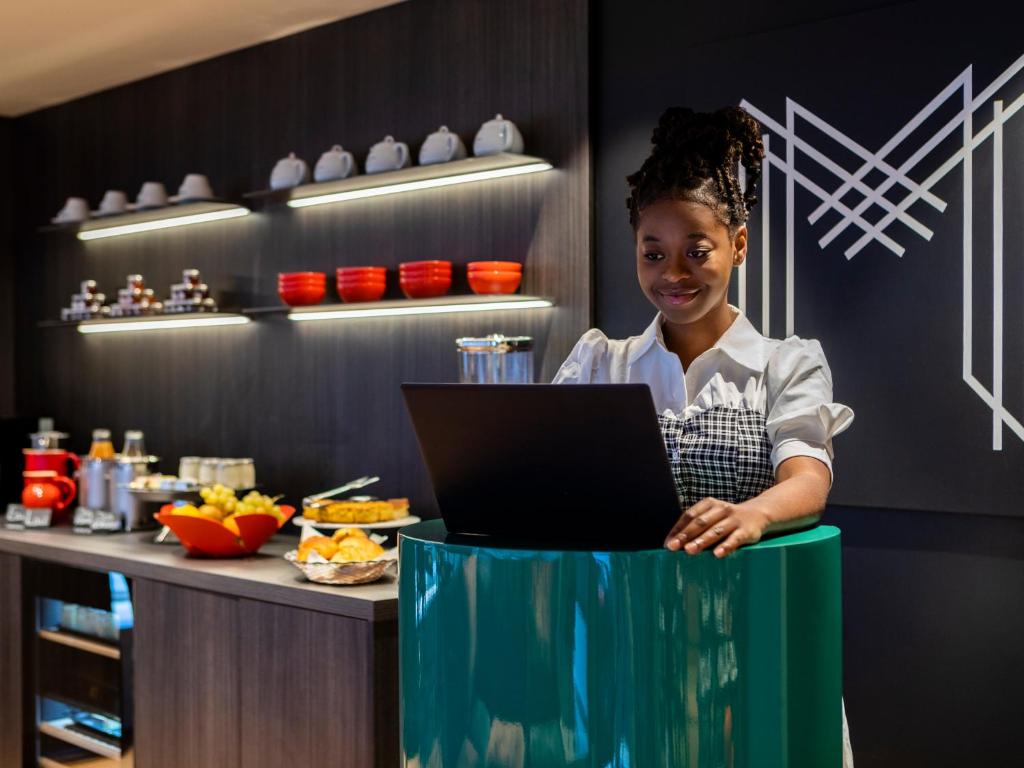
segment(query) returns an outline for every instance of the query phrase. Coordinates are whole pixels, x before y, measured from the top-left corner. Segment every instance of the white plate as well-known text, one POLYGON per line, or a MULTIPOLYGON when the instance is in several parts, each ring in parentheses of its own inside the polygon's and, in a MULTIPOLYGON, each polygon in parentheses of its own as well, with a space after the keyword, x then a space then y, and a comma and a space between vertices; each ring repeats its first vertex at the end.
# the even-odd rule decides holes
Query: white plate
POLYGON ((327 530, 334 530, 344 528, 379 529, 387 529, 404 527, 421 521, 420 517, 412 515, 389 521, 373 523, 334 523, 320 522, 305 518, 298 513, 291 520, 294 525, 301 527, 309 526, 327 530))

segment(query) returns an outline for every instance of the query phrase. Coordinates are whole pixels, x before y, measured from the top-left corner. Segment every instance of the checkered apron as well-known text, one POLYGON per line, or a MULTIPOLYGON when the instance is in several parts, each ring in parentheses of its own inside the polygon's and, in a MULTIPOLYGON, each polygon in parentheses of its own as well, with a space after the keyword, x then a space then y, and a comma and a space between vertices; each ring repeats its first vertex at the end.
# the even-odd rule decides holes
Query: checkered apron
POLYGON ((765 429, 765 415, 755 410, 717 406, 683 420, 667 414, 658 416, 681 504, 684 510, 707 496, 731 503, 740 503, 760 494, 776 482, 770 456, 772 447, 765 429))

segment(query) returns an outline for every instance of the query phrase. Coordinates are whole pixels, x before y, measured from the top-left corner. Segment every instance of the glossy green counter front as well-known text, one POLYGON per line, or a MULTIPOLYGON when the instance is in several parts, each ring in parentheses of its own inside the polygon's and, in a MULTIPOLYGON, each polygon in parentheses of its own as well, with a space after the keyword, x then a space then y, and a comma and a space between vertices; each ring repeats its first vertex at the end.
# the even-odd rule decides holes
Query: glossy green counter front
POLYGON ((604 768, 837 768, 842 764, 840 531, 826 526, 762 542, 721 561, 706 553, 695 557, 663 550, 623 552, 558 551, 452 543, 440 521, 430 521, 403 530, 399 603, 403 767, 604 768))

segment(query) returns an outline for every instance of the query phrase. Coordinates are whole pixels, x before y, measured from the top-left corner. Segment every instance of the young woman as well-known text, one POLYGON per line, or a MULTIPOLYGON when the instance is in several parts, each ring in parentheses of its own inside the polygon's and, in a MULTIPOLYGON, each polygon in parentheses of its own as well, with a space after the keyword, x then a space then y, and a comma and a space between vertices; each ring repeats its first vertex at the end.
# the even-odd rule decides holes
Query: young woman
MULTIPOLYGON (((659 313, 642 335, 614 341, 595 328, 583 335, 555 377, 555 383, 648 383, 659 415, 683 511, 677 523, 666 534, 665 547, 692 555, 711 548, 716 557, 725 557, 742 545, 757 542, 764 534, 816 522, 824 508, 832 479, 832 438, 850 425, 854 413, 846 406, 832 402, 832 376, 819 342, 792 337, 785 340, 766 339, 726 298, 732 273, 746 258, 748 235, 745 223, 754 204, 764 151, 757 122, 740 107, 729 107, 707 115, 676 107, 665 111, 652 135, 653 150, 637 172, 629 176, 628 214, 635 234, 637 273, 640 288, 659 313), (746 189, 739 184, 738 165, 746 169, 746 189)), ((844 766, 853 766, 844 715, 844 766)))

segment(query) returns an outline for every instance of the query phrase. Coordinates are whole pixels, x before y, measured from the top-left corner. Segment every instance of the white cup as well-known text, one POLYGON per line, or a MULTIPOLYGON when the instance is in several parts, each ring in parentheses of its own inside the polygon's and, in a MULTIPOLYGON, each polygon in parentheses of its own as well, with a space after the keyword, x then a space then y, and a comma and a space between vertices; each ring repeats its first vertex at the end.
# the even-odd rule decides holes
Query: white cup
POLYGON ((321 182, 346 178, 357 173, 355 161, 351 152, 346 151, 339 145, 335 145, 330 149, 322 154, 315 166, 313 175, 315 182, 321 182))
POLYGON ((136 204, 139 207, 159 207, 167 205, 168 201, 167 193, 163 183, 159 182, 148 181, 143 184, 137 197, 136 204))
POLYGON ((90 211, 88 203, 85 198, 77 197, 68 197, 63 207, 57 214, 53 220, 54 223, 65 223, 78 222, 86 220, 90 217, 90 211))
POLYGON ((484 123, 476 134, 473 147, 474 155, 479 156, 505 152, 521 154, 524 150, 524 144, 522 136, 515 124, 505 118, 499 113, 495 118, 484 123))
POLYGON ((210 199, 214 197, 211 185, 205 175, 196 173, 189 173, 185 177, 178 191, 178 199, 210 199))
POLYGON ((366 162, 366 173, 371 174, 397 170, 409 166, 411 162, 408 147, 405 143, 396 141, 392 136, 388 135, 381 141, 371 147, 366 162))
POLYGON ((122 213, 127 210, 128 200, 126 193, 119 190, 107 190, 104 195, 99 205, 98 213, 103 215, 122 213))
POLYGON ((309 170, 305 161, 297 157, 292 151, 287 157, 278 161, 272 170, 270 181, 270 188, 276 190, 297 186, 309 180, 309 170))
POLYGON ((448 162, 453 160, 465 158, 467 154, 465 146, 458 135, 449 131, 448 127, 443 125, 435 132, 430 134, 421 146, 419 153, 419 165, 427 165, 448 162))

